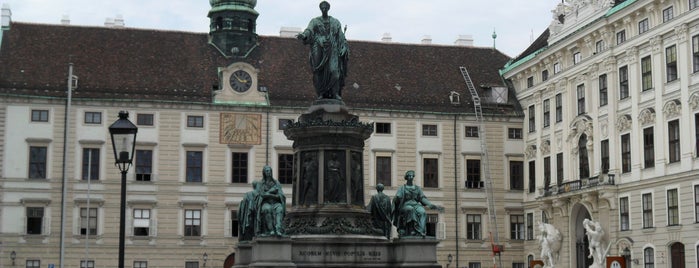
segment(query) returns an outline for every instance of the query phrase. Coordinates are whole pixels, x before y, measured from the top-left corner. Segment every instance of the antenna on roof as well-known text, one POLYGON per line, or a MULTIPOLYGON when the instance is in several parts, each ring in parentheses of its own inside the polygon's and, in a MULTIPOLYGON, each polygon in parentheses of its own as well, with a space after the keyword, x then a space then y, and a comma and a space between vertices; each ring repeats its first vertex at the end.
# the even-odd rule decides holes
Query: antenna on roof
POLYGON ((493 49, 496 49, 496 41, 497 35, 495 29, 495 27, 492 35, 493 41, 493 49))

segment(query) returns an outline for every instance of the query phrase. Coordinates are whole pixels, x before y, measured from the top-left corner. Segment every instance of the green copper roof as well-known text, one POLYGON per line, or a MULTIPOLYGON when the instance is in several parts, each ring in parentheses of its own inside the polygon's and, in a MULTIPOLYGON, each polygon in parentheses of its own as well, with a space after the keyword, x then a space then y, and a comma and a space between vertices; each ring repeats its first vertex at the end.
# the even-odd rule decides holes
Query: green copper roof
POLYGON ((255 10, 249 7, 245 6, 224 5, 220 5, 222 6, 211 7, 213 8, 209 11, 209 15, 210 17, 211 13, 223 11, 238 11, 247 12, 255 15, 259 15, 259 13, 255 10))
POLYGON ((608 17, 620 10, 626 7, 635 2, 637 1, 635 0, 628 0, 610 9, 605 15, 605 17, 608 17))

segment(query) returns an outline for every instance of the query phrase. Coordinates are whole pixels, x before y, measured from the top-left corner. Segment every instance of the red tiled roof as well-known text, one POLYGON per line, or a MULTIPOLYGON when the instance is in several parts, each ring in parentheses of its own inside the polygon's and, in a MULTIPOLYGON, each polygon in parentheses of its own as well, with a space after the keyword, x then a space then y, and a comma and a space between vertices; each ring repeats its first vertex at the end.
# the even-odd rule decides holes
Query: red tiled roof
MULTIPOLYGON (((170 31, 31 24, 14 22, 9 31, 4 32, 0 50, 0 93, 62 97, 65 93, 68 62, 74 62, 74 75, 79 76, 79 88, 74 92, 76 98, 123 99, 211 103, 212 89, 218 82, 217 68, 231 65, 236 59, 227 59, 208 43, 207 34, 170 31)), ((467 67, 475 85, 505 86, 497 71, 510 59, 499 51, 488 48, 350 41, 350 54, 349 71, 343 94, 344 103, 353 108, 416 110, 439 112, 473 112, 469 95, 458 66, 467 67), (451 91, 460 92, 462 105, 457 106, 450 105, 448 96, 451 91)), ((259 69, 258 84, 268 88, 271 106, 309 106, 315 95, 308 63, 308 48, 294 38, 259 36, 259 46, 244 61, 259 69)), ((496 113, 521 116, 521 111, 516 104, 500 106, 496 113)), ((511 95, 510 102, 516 102, 511 95)))

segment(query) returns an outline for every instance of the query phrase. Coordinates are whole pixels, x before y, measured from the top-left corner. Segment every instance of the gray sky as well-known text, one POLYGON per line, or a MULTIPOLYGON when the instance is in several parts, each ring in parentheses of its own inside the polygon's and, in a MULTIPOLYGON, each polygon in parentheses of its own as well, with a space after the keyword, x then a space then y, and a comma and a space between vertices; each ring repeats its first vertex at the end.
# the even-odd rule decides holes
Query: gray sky
MULTIPOLYGON (((560 0, 361 0, 329 0, 331 7, 329 14, 348 26, 346 37, 351 40, 379 41, 384 33, 390 33, 394 42, 419 44, 424 35, 430 35, 434 44, 452 45, 458 35, 472 35, 476 46, 489 47, 493 45, 492 34, 494 29, 497 33, 496 48, 512 57, 522 52, 530 43, 532 36, 536 38, 549 24, 552 17, 550 12, 560 0)), ((73 25, 99 26, 104 24, 106 18, 122 15, 127 27, 208 33, 209 20, 206 16, 210 8, 209 1, 203 0, 0 0, 0 4, 10 4, 13 21, 58 24, 63 15, 68 15, 73 25)), ((257 33, 261 35, 278 35, 280 27, 285 26, 305 28, 310 19, 320 15, 318 4, 321 0, 259 0, 256 9, 259 13, 257 33)))

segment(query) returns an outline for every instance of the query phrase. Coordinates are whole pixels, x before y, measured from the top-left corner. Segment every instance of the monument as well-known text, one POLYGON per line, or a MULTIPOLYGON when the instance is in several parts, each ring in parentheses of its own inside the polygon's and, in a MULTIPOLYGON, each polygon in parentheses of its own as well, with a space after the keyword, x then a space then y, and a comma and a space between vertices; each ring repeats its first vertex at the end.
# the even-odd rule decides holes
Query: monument
MULTIPOLYGON (((414 205, 416 221, 409 221, 417 232, 421 226, 423 231, 413 236, 404 236, 391 240, 391 214, 390 197, 387 208, 383 203, 382 223, 378 225, 365 206, 363 160, 365 142, 373 132, 373 124, 361 122, 357 116, 350 113, 341 96, 345 81, 349 56, 349 48, 339 21, 328 15, 330 4, 324 0, 319 5, 322 15, 311 20, 307 28, 296 37, 303 43, 310 46, 309 60, 316 96, 309 108, 284 130, 286 137, 293 141, 294 165, 292 205, 281 224, 277 220, 279 215, 285 215, 282 210, 284 195, 279 188, 276 192, 273 186, 277 183, 265 169, 263 180, 250 195, 261 201, 256 203, 257 207, 255 235, 250 241, 240 241, 237 248, 236 267, 441 267, 436 260, 436 250, 437 240, 424 234, 424 215, 419 216, 419 208, 424 213, 423 205, 414 205)), ((418 203, 437 208, 421 195, 418 203)), ((402 202, 415 202, 401 199, 401 213, 408 207, 402 202)))

